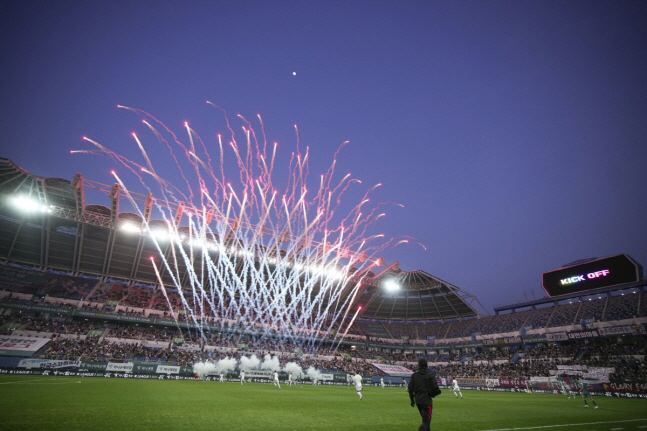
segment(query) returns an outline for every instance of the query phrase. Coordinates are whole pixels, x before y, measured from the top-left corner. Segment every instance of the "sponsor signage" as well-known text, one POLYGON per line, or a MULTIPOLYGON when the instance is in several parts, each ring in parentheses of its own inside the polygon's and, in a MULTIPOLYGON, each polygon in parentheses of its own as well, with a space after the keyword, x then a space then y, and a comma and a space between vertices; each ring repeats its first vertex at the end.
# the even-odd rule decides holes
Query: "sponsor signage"
POLYGON ((547 337, 544 335, 526 335, 528 336, 523 336, 522 339, 524 343, 539 343, 548 341, 547 337))
POLYGON ((499 382, 502 387, 526 387, 526 379, 524 378, 499 378, 499 382))
POLYGON ((599 335, 598 331, 594 329, 595 330, 576 331, 570 332, 567 334, 569 339, 579 339, 590 338, 599 337, 599 335))
POLYGON ((107 362, 91 362, 81 361, 81 363, 79 367, 79 371, 82 372, 101 372, 106 371, 107 366, 107 362))
POLYGON ((157 374, 165 374, 169 375, 174 374, 179 374, 180 372, 180 366, 176 366, 158 365, 156 371, 157 374))
POLYGON ((550 341, 564 341, 569 339, 567 333, 565 332, 557 332, 555 333, 549 333, 545 334, 547 340, 550 341))
POLYGON ((55 313, 65 315, 71 315, 74 310, 72 308, 43 305, 18 303, 9 301, 0 301, 0 308, 5 308, 34 312, 55 313))
POLYGON ((111 320, 134 323, 143 323, 152 324, 154 319, 152 318, 142 316, 126 315, 111 313, 107 313, 89 310, 80 309, 76 309, 73 313, 74 316, 81 317, 93 318, 111 320))
POLYGON ((123 363, 118 363, 108 362, 106 369, 106 371, 111 372, 120 372, 131 373, 133 369, 134 365, 134 363, 133 362, 123 363))
POLYGON ((480 378, 456 378, 456 380, 460 386, 482 386, 486 385, 486 379, 480 378))
POLYGON ((22 359, 18 364, 18 368, 35 369, 67 369, 71 368, 78 369, 82 361, 76 360, 59 360, 37 359, 22 359))

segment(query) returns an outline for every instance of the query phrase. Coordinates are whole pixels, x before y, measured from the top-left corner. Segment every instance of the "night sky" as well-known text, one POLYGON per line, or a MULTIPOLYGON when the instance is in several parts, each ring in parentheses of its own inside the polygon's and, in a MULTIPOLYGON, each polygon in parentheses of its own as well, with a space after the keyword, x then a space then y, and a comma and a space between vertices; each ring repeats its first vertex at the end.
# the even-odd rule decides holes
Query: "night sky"
MULTIPOLYGON (((542 296, 540 273, 583 258, 624 253, 647 265, 647 1, 549 1, 316 1, 157 2, 5 1, 1 3, 1 154, 35 175, 71 179, 76 171, 95 181, 112 184, 111 169, 116 169, 135 188, 136 180, 110 158, 94 154, 70 154, 70 150, 92 150, 83 135, 143 164, 131 132, 136 132, 155 159, 156 168, 172 177, 173 165, 135 113, 116 107, 119 103, 150 112, 186 141, 185 120, 212 147, 217 133, 227 134, 222 113, 204 103, 207 99, 224 108, 239 131, 238 113, 257 124, 256 115, 261 114, 268 142, 278 142, 279 167, 285 166, 296 146, 295 123, 299 129, 300 148, 310 147, 310 178, 315 186, 342 142, 351 141, 340 152, 337 165, 338 179, 349 172, 363 184, 354 186, 345 197, 355 205, 371 185, 383 183, 371 196, 377 201, 397 201, 405 207, 389 206, 372 233, 415 237, 427 250, 412 242, 383 252, 387 261, 399 260, 402 270, 425 270, 477 296, 486 308, 542 296)), ((107 198, 88 196, 88 203, 108 204, 107 198)), ((275 172, 276 183, 281 185, 281 172, 275 172)), ((225 162, 236 164, 230 153, 225 162)))

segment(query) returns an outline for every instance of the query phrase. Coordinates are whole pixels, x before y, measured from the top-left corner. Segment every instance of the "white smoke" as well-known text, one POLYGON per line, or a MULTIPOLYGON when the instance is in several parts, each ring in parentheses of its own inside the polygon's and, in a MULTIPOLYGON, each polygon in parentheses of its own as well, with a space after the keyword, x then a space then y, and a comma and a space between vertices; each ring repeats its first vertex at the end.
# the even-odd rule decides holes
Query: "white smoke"
POLYGON ((307 369, 306 373, 309 378, 314 381, 316 379, 321 380, 321 372, 313 367, 311 366, 307 369))
POLYGON ((259 358, 254 354, 249 358, 245 356, 241 356, 240 364, 239 368, 244 371, 252 369, 259 368, 261 362, 259 358))
POLYGON ((288 362, 284 368, 283 370, 287 373, 292 373, 293 376, 296 377, 304 374, 301 366, 295 362, 288 362))
POLYGON ((264 356, 264 360, 260 368, 265 370, 278 371, 281 369, 280 364, 278 357, 274 356, 273 357, 269 354, 268 354, 264 356))
POLYGON ((193 369, 194 374, 198 374, 199 377, 202 381, 208 375, 214 373, 216 368, 213 363, 206 361, 208 362, 199 362, 194 364, 193 369))
POLYGON ((218 374, 223 373, 223 374, 229 371, 233 371, 235 368, 237 363, 237 359, 231 358, 227 356, 223 359, 221 359, 216 363, 215 368, 215 372, 218 374))

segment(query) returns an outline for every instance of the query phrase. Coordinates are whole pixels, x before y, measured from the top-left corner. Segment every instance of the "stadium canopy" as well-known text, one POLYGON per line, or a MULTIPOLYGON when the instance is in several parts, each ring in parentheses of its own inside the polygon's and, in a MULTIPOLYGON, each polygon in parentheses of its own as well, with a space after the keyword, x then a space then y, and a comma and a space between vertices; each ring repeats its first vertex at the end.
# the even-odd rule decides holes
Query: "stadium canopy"
POLYGON ((421 270, 410 272, 399 270, 397 262, 375 276, 369 277, 366 281, 367 286, 363 290, 356 301, 356 305, 362 307, 359 316, 364 319, 396 321, 422 321, 456 319, 477 316, 482 307, 475 296, 465 292, 453 285, 421 270))
MULTIPOLYGON (((143 218, 138 214, 120 211, 120 202, 123 198, 118 185, 106 185, 86 179, 78 172, 72 181, 63 179, 38 177, 22 169, 6 158, 0 158, 0 257, 4 262, 26 265, 45 271, 62 271, 73 275, 90 277, 132 285, 136 284, 157 285, 158 280, 150 260, 151 256, 158 256, 160 251, 150 235, 134 235, 125 228, 143 227, 143 218), (97 191, 107 198, 108 206, 84 203, 87 191, 97 191)), ((455 286, 422 271, 405 272, 398 269, 398 262, 394 262, 376 274, 368 270, 351 269, 350 280, 361 281, 363 287, 354 295, 353 306, 363 306, 360 317, 364 319, 412 321, 454 319, 478 315, 478 300, 455 286), (386 290, 384 286, 389 281, 402 288, 396 291, 386 290)), ((153 196, 130 192, 134 200, 140 201, 150 229, 166 226, 165 220, 151 220, 153 196)), ((183 211, 182 205, 174 202, 164 202, 178 225, 183 211)), ((180 260, 176 269, 183 286, 188 285, 186 265, 180 260)), ((161 280, 171 286, 174 280, 165 268, 161 268, 161 280)), ((168 244, 161 252, 169 254, 168 244)))

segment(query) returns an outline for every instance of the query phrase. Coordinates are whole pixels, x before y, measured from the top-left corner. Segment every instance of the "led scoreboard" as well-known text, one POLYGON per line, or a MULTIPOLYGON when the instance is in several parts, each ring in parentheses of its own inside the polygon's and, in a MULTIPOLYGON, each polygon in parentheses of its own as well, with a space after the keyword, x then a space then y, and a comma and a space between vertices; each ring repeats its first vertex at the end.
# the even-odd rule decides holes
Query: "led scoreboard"
POLYGON ((603 288, 620 284, 635 282, 639 281, 642 276, 642 267, 631 258, 624 254, 595 259, 584 263, 563 267, 542 274, 542 286, 549 296, 556 296, 594 289, 603 288))

